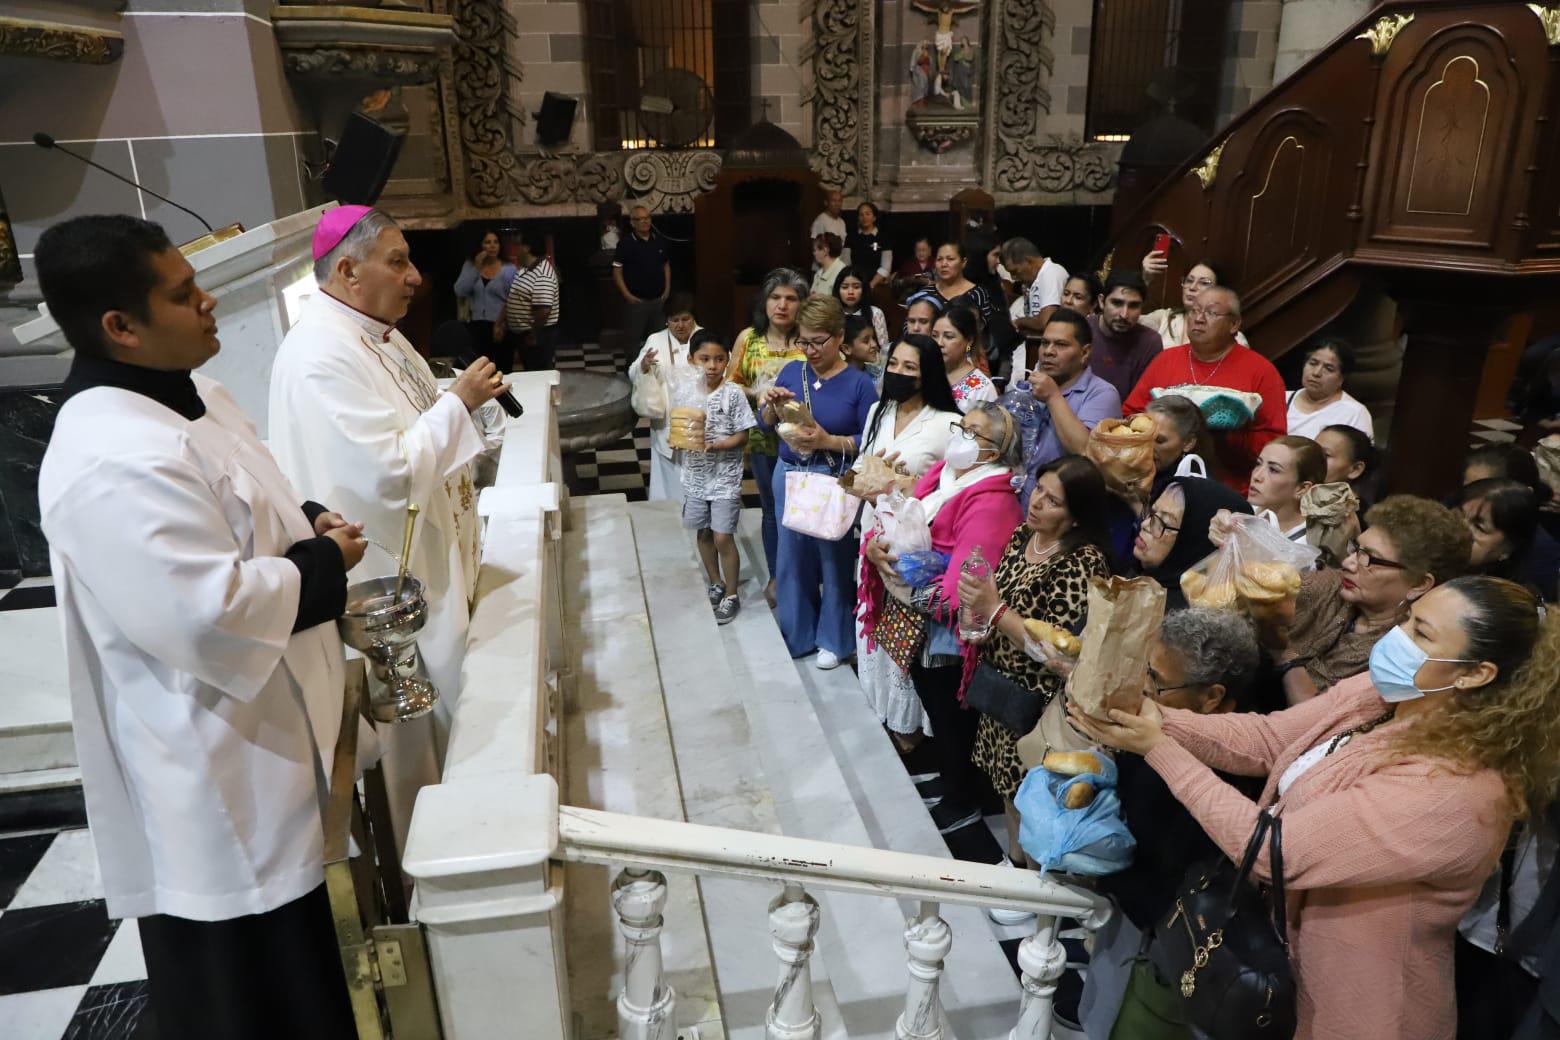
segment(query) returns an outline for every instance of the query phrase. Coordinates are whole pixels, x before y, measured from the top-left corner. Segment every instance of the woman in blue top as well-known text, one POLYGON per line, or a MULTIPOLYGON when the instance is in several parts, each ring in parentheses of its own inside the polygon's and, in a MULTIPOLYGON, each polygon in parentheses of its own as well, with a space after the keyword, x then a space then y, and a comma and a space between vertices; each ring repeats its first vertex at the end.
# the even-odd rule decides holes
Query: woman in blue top
MULTIPOLYGON (((787 473, 796 470, 842 474, 857 451, 868 414, 878 396, 871 377, 849 365, 841 353, 845 317, 838 299, 817 293, 805 299, 797 315, 798 343, 807 359, 787 364, 763 398, 758 417, 759 426, 768 432, 779 426, 778 406, 790 399, 807 401, 816 424, 802 427, 782 441, 773 481, 776 514, 784 515, 787 473)), ((849 535, 830 542, 781 527, 775 561, 776 617, 793 658, 818 651, 817 666, 826 670, 836 667, 854 651, 855 566, 857 541, 849 535)))
POLYGON ((489 231, 482 236, 480 248, 473 258, 465 262, 454 286, 455 294, 468 300, 470 305, 469 326, 472 337, 472 347, 475 354, 488 356, 503 373, 512 370, 515 346, 503 320, 505 304, 512 283, 517 273, 516 267, 503 261, 500 254, 501 242, 497 232, 489 231))

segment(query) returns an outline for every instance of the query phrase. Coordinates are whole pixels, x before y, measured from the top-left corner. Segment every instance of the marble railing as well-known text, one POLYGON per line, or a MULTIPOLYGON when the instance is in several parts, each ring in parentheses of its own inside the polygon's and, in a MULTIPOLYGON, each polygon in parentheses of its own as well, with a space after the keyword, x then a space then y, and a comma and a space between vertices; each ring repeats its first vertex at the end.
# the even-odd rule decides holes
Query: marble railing
MULTIPOLYGON (((1066 960, 1056 934, 1058 916, 1099 927, 1109 910, 1101 897, 1030 872, 872 848, 626 815, 560 805, 559 706, 571 683, 562 642, 559 542, 563 514, 557 464, 554 375, 516 377, 526 416, 510 423, 497 483, 483 493, 480 508, 488 523, 479 592, 442 782, 419 792, 403 862, 416 883, 415 916, 425 930, 445 1040, 521 1036, 534 1040, 575 1040, 563 919, 565 863, 603 864, 618 870, 609 896, 625 946, 623 983, 616 997, 618 1036, 624 1040, 675 1040, 677 997, 663 969, 661 939, 669 873, 754 880, 774 886, 767 914, 778 976, 765 1024, 768 1040, 814 1040, 825 1030, 812 991, 810 962, 822 912, 808 890, 867 893, 914 906, 903 935, 908 978, 903 1008, 892 1028, 898 1040, 939 1040, 950 1036, 938 991, 953 932, 939 914, 942 903, 1034 911, 1037 928, 1019 947, 1022 994, 1009 1040, 1045 1040, 1051 1033, 1053 995, 1066 960)), ((861 956, 882 957, 887 951, 863 950, 861 956)))

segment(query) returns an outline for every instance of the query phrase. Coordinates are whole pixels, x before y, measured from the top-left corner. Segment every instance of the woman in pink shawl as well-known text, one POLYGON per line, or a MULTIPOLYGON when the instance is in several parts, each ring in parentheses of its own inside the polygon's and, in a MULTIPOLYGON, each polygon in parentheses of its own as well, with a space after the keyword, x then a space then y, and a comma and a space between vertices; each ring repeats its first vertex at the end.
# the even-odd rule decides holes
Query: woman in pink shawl
POLYGON ((993 567, 1023 516, 1011 482, 1021 463, 1021 436, 1013 417, 993 403, 978 403, 954 425, 944 462, 934 464, 913 488, 929 519, 932 548, 951 557, 942 576, 911 589, 893 569, 898 556, 880 540, 869 540, 862 551, 872 567, 864 567, 860 595, 864 605, 863 630, 871 637, 884 618, 905 615, 899 610, 873 611, 873 605, 885 603, 885 593, 912 612, 917 622, 907 657, 912 679, 933 731, 932 743, 941 776, 942 798, 931 812, 955 857, 993 863, 1002 860, 1002 849, 982 824, 979 808, 983 780, 971 760, 979 714, 963 706, 963 690, 975 659, 975 649, 957 639, 958 577, 964 561, 978 545, 993 567))

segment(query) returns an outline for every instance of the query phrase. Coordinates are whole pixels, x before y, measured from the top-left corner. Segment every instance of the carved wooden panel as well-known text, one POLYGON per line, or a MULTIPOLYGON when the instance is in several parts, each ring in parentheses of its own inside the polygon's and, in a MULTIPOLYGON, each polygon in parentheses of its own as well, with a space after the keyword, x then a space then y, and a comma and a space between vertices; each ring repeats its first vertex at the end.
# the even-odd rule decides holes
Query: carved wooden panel
POLYGON ((1382 147, 1377 166, 1381 170, 1372 240, 1450 245, 1487 249, 1494 245, 1520 128, 1519 121, 1523 98, 1513 57, 1502 36, 1484 25, 1464 24, 1444 29, 1414 49, 1411 25, 1388 56, 1383 78, 1388 86, 1379 106, 1382 147))
POLYGON ((1317 264, 1324 256, 1323 233, 1334 213, 1329 211, 1327 186, 1334 148, 1327 124, 1310 112, 1297 108, 1280 113, 1249 138, 1251 142, 1242 162, 1232 143, 1223 160, 1225 183, 1220 188, 1222 203, 1217 209, 1217 236, 1226 243, 1227 263, 1238 273, 1238 283, 1248 310, 1285 282, 1317 264))

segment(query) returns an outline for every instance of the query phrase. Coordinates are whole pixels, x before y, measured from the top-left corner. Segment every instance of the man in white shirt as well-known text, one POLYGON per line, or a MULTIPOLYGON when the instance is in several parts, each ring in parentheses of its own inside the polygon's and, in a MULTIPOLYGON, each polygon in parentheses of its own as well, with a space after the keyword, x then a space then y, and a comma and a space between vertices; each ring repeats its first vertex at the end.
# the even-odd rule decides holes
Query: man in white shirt
MULTIPOLYGON (((442 697, 430 717, 387 728, 385 774, 396 837, 403 844, 417 788, 438 780, 445 738, 457 696, 480 555, 474 462, 501 434, 503 419, 492 400, 507 386, 490 361, 479 357, 442 393, 428 364, 393 325, 403 316, 421 280, 401 231, 388 216, 367 207, 351 206, 325 212, 314 236, 315 275, 319 288, 281 344, 273 367, 269 401, 269 442, 283 470, 305 494, 337 502, 362 521, 372 541, 400 550, 409 502, 420 509, 408 570, 422 582, 428 603, 426 622, 416 641, 429 675, 442 697)), ((397 561, 377 549, 353 580, 394 573, 397 561)))
POLYGON ((1003 264, 1012 275, 1017 284, 1024 286, 1024 315, 1013 320, 1013 326, 1026 337, 1022 351, 1015 351, 1012 370, 1015 381, 1037 365, 1039 344, 1053 311, 1060 305, 1062 291, 1068 279, 1067 269, 1043 256, 1033 242, 1025 238, 1012 238, 1003 243, 1001 254, 1003 264))
POLYGON ((42 526, 49 539, 66 649, 75 738, 91 827, 110 917, 137 918, 158 1032, 163 1038, 341 1038, 356 1035, 323 881, 322 803, 340 724, 344 677, 341 643, 333 622, 346 606, 346 572, 365 552, 361 527, 296 493, 223 386, 191 372, 219 351, 213 299, 196 285, 193 268, 157 225, 128 216, 94 216, 59 223, 41 235, 34 255, 43 297, 76 354, 38 484, 42 526))
MULTIPOLYGON (((825 210, 817 215, 810 226, 809 241, 816 241, 819 235, 826 233, 836 234, 843 245, 847 235, 846 224, 842 216, 843 196, 841 190, 830 188, 824 192, 825 210)), ((820 265, 815 261, 814 271, 818 270, 820 265)))

